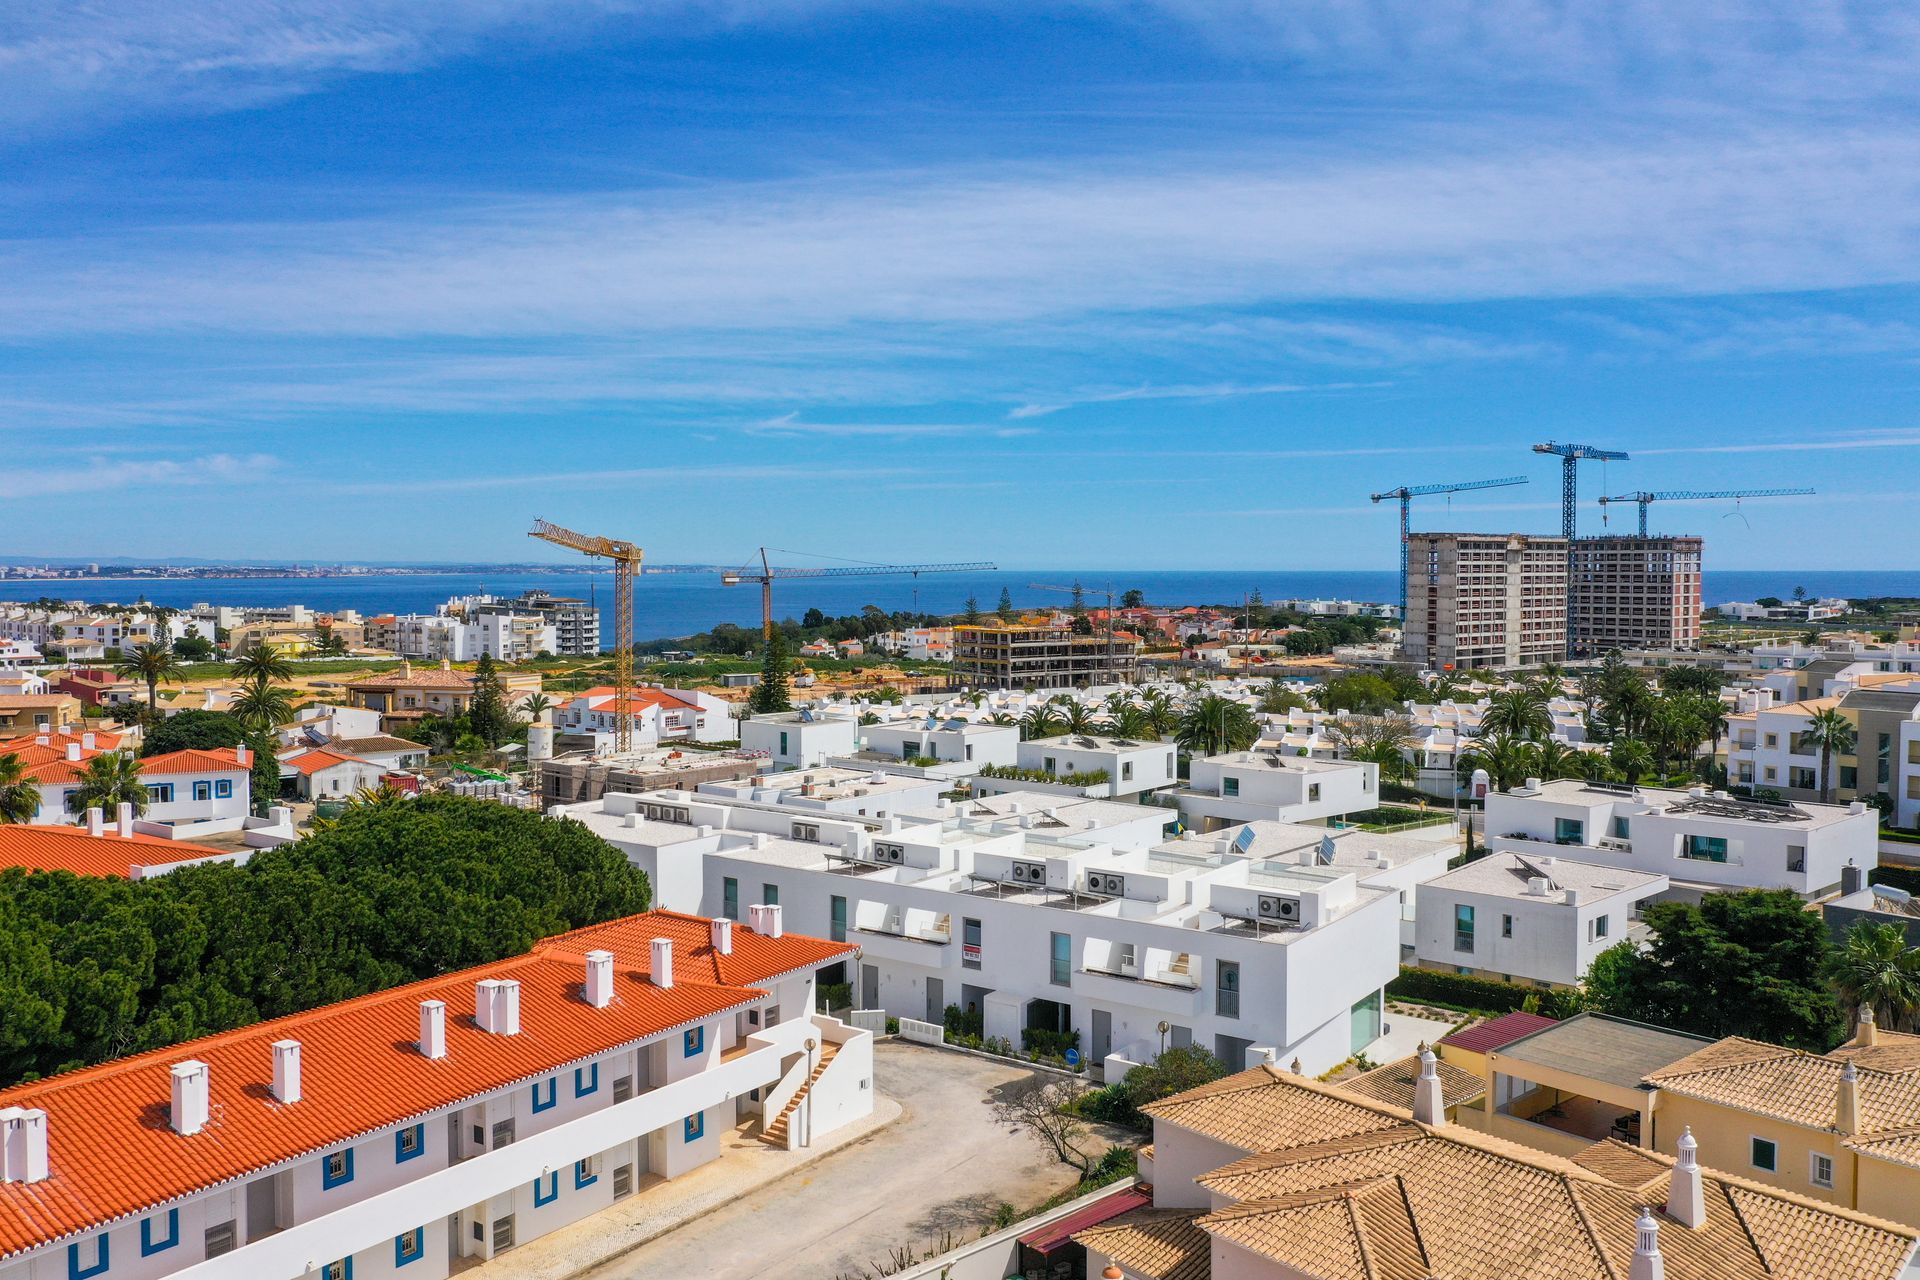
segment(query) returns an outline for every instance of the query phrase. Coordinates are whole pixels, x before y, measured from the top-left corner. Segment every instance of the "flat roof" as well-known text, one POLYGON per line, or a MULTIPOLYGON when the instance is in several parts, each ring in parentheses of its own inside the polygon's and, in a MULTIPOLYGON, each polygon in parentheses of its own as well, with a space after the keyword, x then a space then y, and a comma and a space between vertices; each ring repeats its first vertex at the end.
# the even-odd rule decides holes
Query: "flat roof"
POLYGON ((1544 877, 1550 881, 1550 902, 1555 891, 1573 889, 1585 894, 1618 894, 1648 888, 1668 879, 1660 874, 1572 861, 1550 855, 1495 853, 1441 875, 1428 883, 1458 890, 1518 899, 1535 898, 1528 892, 1529 882, 1536 877, 1544 877))
POLYGON ((1340 830, 1262 819, 1208 833, 1189 833, 1155 846, 1153 851, 1195 856, 1216 851, 1221 840, 1234 842, 1230 855, 1255 860, 1296 860, 1301 852, 1310 849, 1319 850, 1323 841, 1331 839, 1333 857, 1331 867, 1358 870, 1381 867, 1368 856, 1376 851, 1385 857, 1387 866, 1396 866, 1456 847, 1451 827, 1442 826, 1401 833, 1374 833, 1351 827, 1340 830), (1420 830, 1431 830, 1432 836, 1421 836, 1420 830))
POLYGON ((1494 1050, 1502 1057, 1563 1071, 1624 1088, 1644 1087, 1644 1078, 1715 1042, 1711 1039, 1595 1013, 1584 1013, 1494 1050))
POLYGON ((1069 733, 1030 741, 1021 745, 1032 747, 1054 746, 1062 749, 1085 750, 1120 751, 1159 749, 1174 750, 1173 744, 1147 739, 1140 740, 1094 735, 1069 733))

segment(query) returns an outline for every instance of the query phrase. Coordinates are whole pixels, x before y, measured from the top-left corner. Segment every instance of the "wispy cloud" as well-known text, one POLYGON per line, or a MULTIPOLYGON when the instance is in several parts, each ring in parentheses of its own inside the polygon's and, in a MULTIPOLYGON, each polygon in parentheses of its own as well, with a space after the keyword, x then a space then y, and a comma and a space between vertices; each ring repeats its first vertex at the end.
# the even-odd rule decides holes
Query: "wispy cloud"
POLYGON ((1742 441, 1733 443, 1666 446, 1631 450, 1634 458, 1666 455, 1790 453, 1920 448, 1920 429, 1889 429, 1861 434, 1852 434, 1823 439, 1813 435, 1798 440, 1742 441))
POLYGON ((1043 416, 1080 406, 1139 401, 1174 400, 1218 400, 1244 397, 1313 392, 1329 392, 1390 385, 1385 383, 1275 384, 1255 384, 1216 383, 1204 385, 1142 386, 1109 392, 1091 393, 1021 404, 1009 412, 1009 418, 1019 419, 1043 416))
POLYGON ((938 437, 977 437, 1005 439, 1037 434, 1038 428, 1016 428, 966 423, 803 422, 796 411, 775 418, 747 424, 746 430, 751 434, 843 438, 880 438, 903 439, 938 437))
POLYGON ((425 492, 448 493, 524 489, 531 493, 559 485, 599 490, 613 485, 658 487, 693 481, 740 482, 776 481, 797 486, 849 479, 880 479, 892 476, 919 474, 910 468, 853 468, 788 465, 743 465, 683 466, 664 463, 651 467, 535 473, 506 472, 488 475, 427 477, 400 481, 353 481, 327 482, 323 487, 332 492, 369 495, 425 492))
POLYGON ((264 479, 279 467, 279 459, 265 454, 216 454, 194 458, 109 461, 105 455, 92 457, 87 464, 53 469, 0 469, 0 497, 26 499, 45 496, 159 487, 173 488, 253 484, 264 479))

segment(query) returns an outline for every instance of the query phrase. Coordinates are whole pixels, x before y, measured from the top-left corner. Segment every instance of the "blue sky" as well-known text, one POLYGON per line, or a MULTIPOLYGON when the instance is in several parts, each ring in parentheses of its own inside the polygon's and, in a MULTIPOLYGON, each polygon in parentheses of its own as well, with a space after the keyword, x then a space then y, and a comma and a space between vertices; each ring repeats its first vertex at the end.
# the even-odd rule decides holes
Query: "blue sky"
POLYGON ((993 559, 1012 567, 1389 568, 1394 518, 1366 495, 1394 485, 1526 474, 1533 484, 1423 507, 1423 526, 1556 529, 1557 470, 1528 446, 1553 437, 1630 450, 1633 461, 1585 472, 1583 525, 1597 531, 1600 491, 1814 485, 1816 498, 1655 507, 1657 527, 1707 534, 1712 568, 1913 568, 1920 470, 1920 18, 1910 6, 1820 0, 1589 4, 1528 0, 1101 0, 888 4, 843 0, 481 0, 450 6, 380 0, 96 0, 0 10, 0 499, 11 516, 0 554, 400 560, 542 558, 523 533, 533 517, 636 538, 657 561, 740 561, 759 543, 869 559, 993 559))

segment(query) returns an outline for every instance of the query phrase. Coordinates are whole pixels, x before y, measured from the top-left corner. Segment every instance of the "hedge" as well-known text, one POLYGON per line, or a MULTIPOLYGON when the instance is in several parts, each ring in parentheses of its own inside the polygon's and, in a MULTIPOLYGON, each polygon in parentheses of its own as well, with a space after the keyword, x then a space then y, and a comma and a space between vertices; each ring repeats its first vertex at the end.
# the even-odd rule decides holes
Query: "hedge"
POLYGON ((1580 1011, 1584 1004, 1581 992, 1527 986, 1403 965, 1398 977, 1387 984, 1387 995, 1409 1001, 1431 1000, 1459 1008, 1492 1013, 1506 1013, 1520 1010, 1531 1001, 1538 1012, 1549 1017, 1564 1018, 1580 1011))
POLYGON ((1920 895, 1920 869, 1882 865, 1869 870, 1868 883, 1875 885, 1886 885, 1915 894, 1920 895))

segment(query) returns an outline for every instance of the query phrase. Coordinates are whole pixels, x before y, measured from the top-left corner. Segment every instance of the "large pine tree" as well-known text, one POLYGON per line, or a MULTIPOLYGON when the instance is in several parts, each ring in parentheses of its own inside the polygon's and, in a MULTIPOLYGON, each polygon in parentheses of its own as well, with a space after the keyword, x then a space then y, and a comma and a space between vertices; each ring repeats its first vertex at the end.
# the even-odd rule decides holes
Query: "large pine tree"
POLYGON ((765 643, 761 681, 752 691, 749 701, 750 710, 758 714, 790 710, 789 676, 784 634, 776 627, 768 636, 765 643))
POLYGON ((471 731, 492 747, 497 747, 511 735, 514 725, 512 714, 507 707, 503 687, 491 655, 483 654, 475 665, 473 692, 468 714, 471 731))

